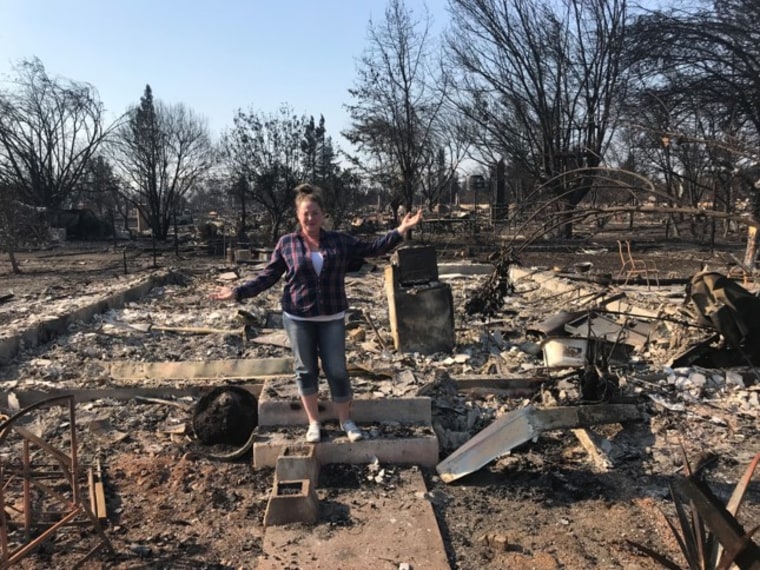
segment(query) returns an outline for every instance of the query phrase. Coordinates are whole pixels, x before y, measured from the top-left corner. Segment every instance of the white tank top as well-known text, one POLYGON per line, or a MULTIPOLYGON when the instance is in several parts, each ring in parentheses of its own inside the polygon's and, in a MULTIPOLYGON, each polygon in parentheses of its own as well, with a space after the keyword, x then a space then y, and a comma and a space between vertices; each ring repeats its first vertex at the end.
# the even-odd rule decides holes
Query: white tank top
POLYGON ((320 275, 324 263, 324 259, 322 253, 318 251, 312 251, 310 255, 311 255, 311 260, 317 275, 320 275))

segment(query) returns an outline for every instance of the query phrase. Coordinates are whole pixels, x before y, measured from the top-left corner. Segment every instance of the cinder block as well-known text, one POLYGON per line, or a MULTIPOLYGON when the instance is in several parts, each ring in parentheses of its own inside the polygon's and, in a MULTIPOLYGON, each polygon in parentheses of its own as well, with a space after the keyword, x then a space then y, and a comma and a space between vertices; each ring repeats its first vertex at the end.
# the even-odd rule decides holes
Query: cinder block
POLYGON ((235 258, 237 262, 245 262, 251 260, 251 251, 248 249, 236 249, 235 252, 235 258))
POLYGON ((318 519, 318 500, 311 481, 307 479, 292 481, 275 480, 273 488, 267 506, 264 518, 264 526, 272 526, 300 522, 311 524, 316 523, 318 519))
POLYGON ((396 267, 396 276, 399 285, 412 285, 432 282, 438 280, 438 272, 436 252, 434 246, 411 246, 407 247, 401 247, 392 254, 390 259, 392 265, 396 267))
POLYGON ((275 470, 275 481, 289 481, 307 479, 311 482, 313 487, 318 486, 319 466, 315 451, 315 446, 311 444, 297 445, 299 444, 292 444, 283 448, 281 455, 277 458, 275 470))

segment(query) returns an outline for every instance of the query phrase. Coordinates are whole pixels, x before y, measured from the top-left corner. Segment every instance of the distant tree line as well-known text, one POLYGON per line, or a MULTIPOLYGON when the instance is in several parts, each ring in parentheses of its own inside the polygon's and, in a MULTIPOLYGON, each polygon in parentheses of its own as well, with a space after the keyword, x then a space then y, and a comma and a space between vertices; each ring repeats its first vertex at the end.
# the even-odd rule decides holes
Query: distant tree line
MULTIPOLYGON (((109 125, 94 86, 49 75, 38 59, 19 61, 14 78, 0 85, 0 247, 10 254, 44 236, 32 230, 41 212, 88 204, 116 230, 126 228, 128 211, 139 210, 156 240, 168 239, 182 211, 194 203, 237 211, 236 239, 246 239, 251 224, 265 224, 269 241, 275 239, 292 217, 292 188, 301 181, 313 181, 325 189, 334 226, 346 225, 355 206, 372 195, 394 216, 399 208, 433 207, 451 200, 462 187, 462 164, 489 180, 496 162, 503 163, 511 202, 564 237, 571 237, 579 208, 629 205, 636 210, 649 198, 667 208, 666 232, 676 234, 686 218, 696 227, 700 218, 683 212, 720 212, 724 230, 743 212, 755 225, 760 217, 760 165, 757 158, 760 135, 760 8, 752 0, 719 0, 647 11, 624 0, 448 0, 449 22, 434 36, 435 24, 427 10, 417 15, 400 0, 388 0, 382 19, 368 22, 367 45, 357 61, 355 82, 346 96, 351 125, 342 133, 352 145, 351 152, 337 147, 323 115, 300 115, 287 104, 271 112, 238 109, 218 141, 212 141, 205 120, 183 104, 158 100, 147 84, 139 101, 109 125)), ((757 238, 751 234, 745 261, 753 263, 757 238)))

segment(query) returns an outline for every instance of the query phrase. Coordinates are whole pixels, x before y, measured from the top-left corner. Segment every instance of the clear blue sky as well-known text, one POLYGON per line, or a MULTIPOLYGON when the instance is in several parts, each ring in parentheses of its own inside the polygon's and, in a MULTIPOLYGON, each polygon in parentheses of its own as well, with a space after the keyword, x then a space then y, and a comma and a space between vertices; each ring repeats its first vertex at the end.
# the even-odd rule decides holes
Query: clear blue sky
MULTIPOLYGON (((347 90, 354 85, 356 62, 367 45, 368 21, 383 22, 386 0, 0 0, 0 81, 12 76, 12 66, 22 58, 39 57, 50 76, 60 76, 94 85, 111 119, 138 102, 146 84, 151 84, 155 98, 168 104, 183 103, 207 120, 214 137, 230 126, 236 109, 275 113, 283 102, 291 105, 297 114, 325 116, 329 136, 342 148, 349 147, 338 131, 348 126, 348 117, 342 106, 351 100, 347 90)), ((406 5, 420 18, 427 4, 437 30, 447 26, 446 0, 406 0, 406 5)))

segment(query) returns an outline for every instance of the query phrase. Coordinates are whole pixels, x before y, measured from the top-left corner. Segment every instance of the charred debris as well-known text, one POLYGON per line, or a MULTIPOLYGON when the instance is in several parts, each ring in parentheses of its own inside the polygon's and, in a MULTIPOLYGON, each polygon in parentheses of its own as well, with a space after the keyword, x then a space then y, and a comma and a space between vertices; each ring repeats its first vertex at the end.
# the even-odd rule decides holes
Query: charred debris
MULTIPOLYGON (((358 387, 379 398, 406 395, 432 398, 432 427, 437 437, 441 461, 435 468, 443 482, 452 482, 507 457, 551 431, 568 429, 583 444, 595 470, 612 469, 618 460, 612 443, 591 431, 594 426, 640 422, 657 413, 681 413, 690 408, 709 408, 711 421, 757 423, 760 343, 760 300, 751 290, 723 273, 705 270, 680 283, 648 282, 647 275, 630 275, 624 263, 617 274, 592 274, 585 263, 573 264, 572 271, 522 266, 515 251, 506 247, 481 263, 463 262, 429 263, 429 255, 410 252, 397 258, 395 269, 382 277, 372 264, 364 264, 349 281, 350 297, 360 300, 348 315, 348 356, 358 387), (403 311, 388 319, 389 302, 430 291, 436 295, 435 317, 449 309, 456 338, 450 350, 399 350, 404 322, 421 316, 403 311), (419 278, 420 258, 429 266, 424 278, 419 278), (403 258, 414 260, 413 272, 403 267, 403 258)), ((171 422, 162 421, 161 429, 195 447, 228 443, 235 453, 208 453, 221 460, 240 457, 251 444, 237 429, 223 429, 237 420, 251 433, 258 418, 250 412, 251 393, 203 390, 191 380, 228 383, 247 378, 288 373, 287 345, 278 327, 275 292, 254 307, 198 315, 197 304, 218 279, 240 279, 257 266, 247 263, 212 267, 188 296, 183 281, 165 278, 119 306, 96 308, 85 318, 63 322, 62 339, 48 353, 28 342, 17 348, 22 354, 16 378, 5 382, 5 408, 13 413, 2 426, 9 437, 17 414, 24 415, 66 392, 79 403, 108 398, 124 401, 144 400, 173 409, 171 422), (78 364, 86 362, 89 387, 62 372, 59 363, 78 364), (104 388, 105 379, 131 383, 153 381, 151 388, 104 388), (184 380, 184 386, 168 388, 169 381, 184 380), (165 356, 173 351, 179 360, 169 363, 165 356), (235 440, 223 441, 232 432, 235 440)), ((23 429, 14 431, 20 442, 31 440, 49 452, 74 498, 70 517, 92 528, 96 548, 111 549, 98 513, 98 463, 93 456, 80 457, 23 429), (84 493, 70 471, 79 469, 77 461, 94 465, 84 493)), ((28 317, 8 325, 5 338, 36 328, 39 339, 51 338, 53 332, 42 334, 43 324, 31 323, 28 317)), ((83 311, 75 300, 47 300, 47 313, 83 311)), ((733 527, 730 549, 756 548, 750 536, 733 527)), ((126 418, 124 410, 113 410, 113 425, 126 418)), ((21 493, 20 503, 30 505, 31 497, 21 493)), ((112 295, 113 291, 100 291, 89 296, 112 295)), ((15 556, 35 548, 24 546, 15 556)), ((22 446, 16 458, 24 462, 22 446)), ((19 301, 9 296, 5 305, 19 301)))

